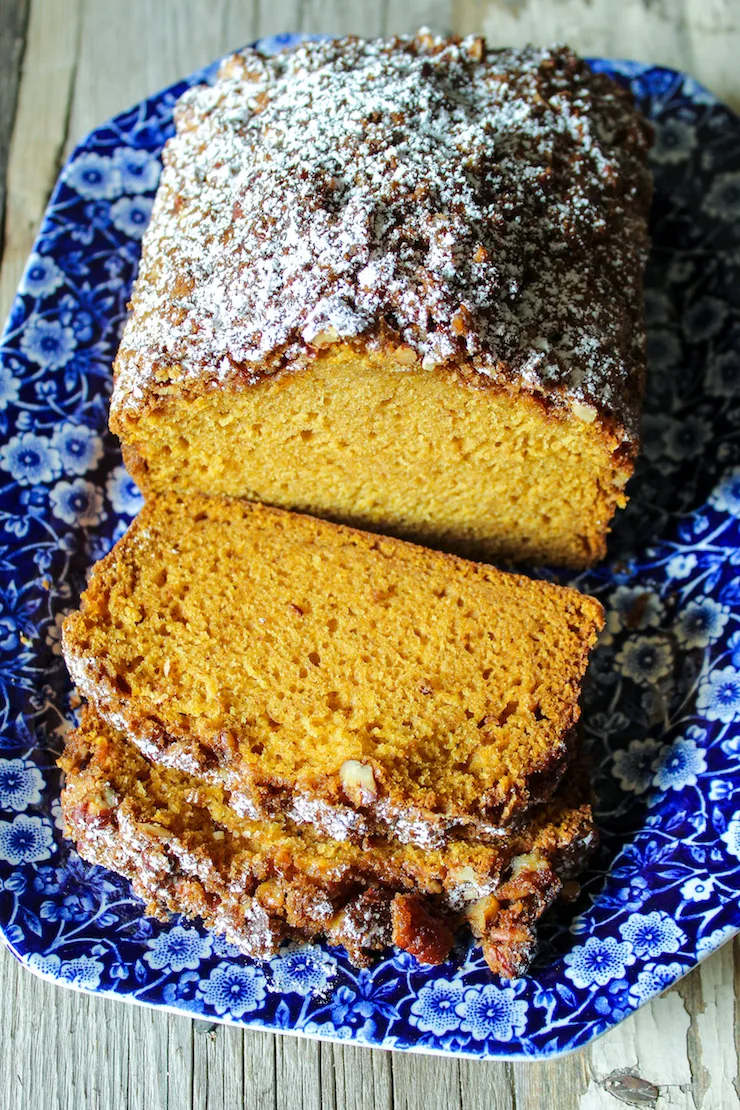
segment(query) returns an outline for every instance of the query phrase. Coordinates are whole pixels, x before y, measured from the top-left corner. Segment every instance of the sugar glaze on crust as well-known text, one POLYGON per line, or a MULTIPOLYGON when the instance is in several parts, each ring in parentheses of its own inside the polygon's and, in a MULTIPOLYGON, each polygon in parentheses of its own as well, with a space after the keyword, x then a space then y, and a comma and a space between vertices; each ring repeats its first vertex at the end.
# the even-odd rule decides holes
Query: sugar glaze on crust
POLYGON ((649 134, 626 93, 604 75, 596 75, 567 48, 489 51, 483 39, 443 40, 421 32, 414 38, 369 41, 352 38, 306 44, 268 58, 248 48, 224 63, 214 87, 198 87, 183 95, 176 110, 177 135, 166 146, 163 173, 117 364, 111 419, 144 410, 173 394, 244 388, 280 371, 296 371, 334 342, 390 353, 400 366, 454 367, 457 381, 522 388, 591 422, 597 417, 630 448, 635 443, 644 369, 644 332, 641 299, 650 181, 645 162, 649 134))

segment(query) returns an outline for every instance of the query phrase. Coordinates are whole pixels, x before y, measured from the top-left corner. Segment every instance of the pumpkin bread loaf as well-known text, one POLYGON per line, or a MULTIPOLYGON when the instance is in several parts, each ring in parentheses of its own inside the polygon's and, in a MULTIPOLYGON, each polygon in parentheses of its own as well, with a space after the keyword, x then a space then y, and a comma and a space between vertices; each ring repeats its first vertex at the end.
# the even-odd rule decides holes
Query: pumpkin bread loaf
POLYGON ((422 33, 413 38, 311 42, 268 58, 248 49, 226 61, 214 86, 189 89, 176 109, 177 134, 166 146, 163 172, 116 366, 110 426, 122 439, 126 464, 145 493, 192 490, 248 498, 423 542, 486 560, 544 561, 582 567, 603 556, 610 521, 634 467, 644 375, 642 286, 651 186, 646 163, 648 132, 626 92, 565 49, 490 50, 482 39, 444 40, 422 33))
POLYGON ((380 840, 361 845, 323 839, 311 829, 291 827, 290 822, 250 821, 235 814, 222 789, 183 772, 152 763, 88 707, 77 730, 68 735, 60 763, 66 775, 61 804, 67 833, 85 859, 124 874, 153 915, 165 918, 171 911, 199 918, 251 956, 266 958, 273 954, 284 937, 326 936, 332 943, 344 945, 353 961, 364 964, 371 953, 396 943, 427 963, 440 963, 449 952, 457 926, 466 922, 480 941, 491 969, 509 978, 524 973, 536 950, 536 921, 561 890, 562 883, 582 868, 596 841, 586 777, 581 770, 547 805, 537 808, 523 829, 490 845, 456 842, 436 851, 380 840))
POLYGON ((425 845, 443 844, 451 835, 495 836, 515 816, 552 795, 570 756, 582 676, 603 618, 600 603, 573 590, 505 573, 449 555, 317 519, 237 499, 170 495, 150 499, 114 550, 94 568, 79 611, 68 616, 63 628, 63 651, 74 682, 100 713, 151 757, 225 787, 231 806, 252 819, 285 813, 333 838, 359 840, 374 832, 425 845))

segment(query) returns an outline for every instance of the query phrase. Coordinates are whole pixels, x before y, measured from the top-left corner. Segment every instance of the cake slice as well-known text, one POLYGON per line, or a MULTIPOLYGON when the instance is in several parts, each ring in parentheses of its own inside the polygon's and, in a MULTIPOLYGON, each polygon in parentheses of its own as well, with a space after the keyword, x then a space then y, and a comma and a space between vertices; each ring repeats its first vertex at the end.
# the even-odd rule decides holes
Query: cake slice
POLYGON ((60 765, 66 773, 61 805, 67 833, 85 860, 111 868, 128 878, 150 913, 163 919, 172 912, 198 917, 249 955, 263 959, 275 953, 282 938, 323 936, 345 947, 354 963, 366 963, 370 953, 396 943, 429 964, 446 959, 457 926, 467 922, 481 942, 491 969, 511 978, 524 972, 536 949, 536 921, 561 890, 562 882, 582 868, 596 841, 586 775, 581 771, 549 804, 536 810, 526 828, 491 845, 456 842, 440 850, 424 851, 415 846, 378 841, 363 846, 323 839, 310 829, 293 827, 289 822, 255 822, 236 816, 222 789, 187 774, 152 763, 89 708, 77 730, 68 735, 60 765))
POLYGON ((360 839, 375 832, 431 846, 455 835, 493 835, 519 813, 552 795, 569 758, 583 672, 603 619, 600 603, 573 590, 513 575, 421 547, 253 503, 224 498, 171 495, 150 499, 114 550, 94 568, 80 608, 63 623, 63 651, 75 684, 109 722, 122 730, 151 757, 226 787, 232 807, 253 818, 285 813, 335 839, 360 839))
POLYGON ((176 108, 177 135, 165 147, 164 169, 116 364, 110 427, 121 437, 127 466, 145 493, 190 490, 246 497, 481 558, 585 566, 604 555, 606 535, 636 458, 645 361, 642 291, 651 187, 646 161, 649 133, 626 92, 565 49, 490 50, 482 39, 446 40, 421 33, 414 38, 310 42, 268 58, 249 48, 226 61, 214 86, 189 89, 176 108))

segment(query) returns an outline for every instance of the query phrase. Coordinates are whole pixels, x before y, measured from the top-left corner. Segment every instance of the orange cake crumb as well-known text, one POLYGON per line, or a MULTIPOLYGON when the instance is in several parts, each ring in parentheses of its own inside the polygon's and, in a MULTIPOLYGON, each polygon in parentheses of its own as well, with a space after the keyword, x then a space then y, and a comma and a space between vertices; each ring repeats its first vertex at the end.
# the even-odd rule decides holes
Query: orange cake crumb
POLYGON ((604 618, 598 601, 571 590, 319 520, 238 500, 173 496, 151 499, 113 551, 94 568, 80 611, 67 617, 63 631, 64 653, 74 681, 102 714, 155 758, 226 787, 233 806, 252 817, 288 812, 295 821, 312 823, 330 836, 357 839, 376 830, 429 845, 466 831, 495 835, 499 826, 552 793, 566 765, 586 660, 604 618))

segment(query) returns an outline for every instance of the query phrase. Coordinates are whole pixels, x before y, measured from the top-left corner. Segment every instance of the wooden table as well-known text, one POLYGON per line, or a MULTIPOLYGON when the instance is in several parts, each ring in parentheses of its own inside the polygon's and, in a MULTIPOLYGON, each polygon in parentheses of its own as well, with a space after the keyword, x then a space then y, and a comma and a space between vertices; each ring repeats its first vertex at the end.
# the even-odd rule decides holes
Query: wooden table
MULTIPOLYGON (((4 1028, 0 1044, 0 1110, 215 1110, 248 1107, 252 1110, 438 1110, 594 1110, 626 1104, 708 1110, 738 1110, 738 997, 740 945, 727 945, 675 988, 584 1051, 546 1064, 483 1063, 388 1053, 208 1025, 166 1013, 73 993, 34 978, 0 946, 0 1003, 4 1028)), ((4 319, 54 180, 72 145, 103 119, 234 47, 265 34, 297 30, 375 34, 413 30, 423 23, 439 30, 484 31, 495 44, 564 40, 587 53, 654 59, 686 70, 740 108, 740 3, 736 0, 463 0, 155 0, 0 0, 0 227, 5 228, 0 275, 0 318, 4 319)))

